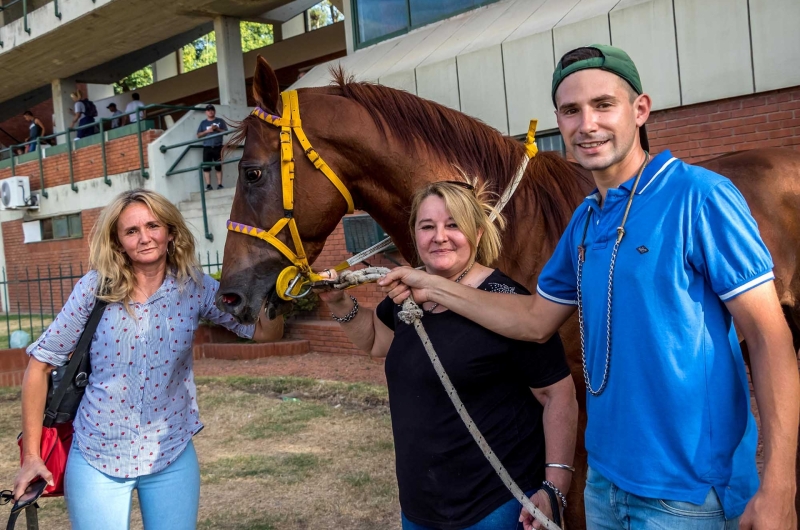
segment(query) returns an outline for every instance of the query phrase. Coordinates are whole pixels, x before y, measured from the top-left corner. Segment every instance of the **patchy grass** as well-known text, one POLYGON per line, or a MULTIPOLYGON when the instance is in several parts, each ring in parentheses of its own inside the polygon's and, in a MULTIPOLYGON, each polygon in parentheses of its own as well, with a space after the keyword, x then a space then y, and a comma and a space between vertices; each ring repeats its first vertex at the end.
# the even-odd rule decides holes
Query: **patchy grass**
MULTIPOLYGON (((400 529, 395 467, 386 388, 359 383, 353 384, 292 377, 204 377, 196 379, 201 417, 206 427, 194 440, 200 460, 202 486, 198 529, 203 530, 287 530, 329 528, 348 530, 400 529)), ((20 389, 0 389, 0 461, 0 489, 10 487, 19 464, 16 437, 20 427, 20 389)), ((69 528, 64 499, 42 499, 40 518, 40 528, 69 528)), ((142 529, 138 506, 134 498, 132 528, 142 529)))

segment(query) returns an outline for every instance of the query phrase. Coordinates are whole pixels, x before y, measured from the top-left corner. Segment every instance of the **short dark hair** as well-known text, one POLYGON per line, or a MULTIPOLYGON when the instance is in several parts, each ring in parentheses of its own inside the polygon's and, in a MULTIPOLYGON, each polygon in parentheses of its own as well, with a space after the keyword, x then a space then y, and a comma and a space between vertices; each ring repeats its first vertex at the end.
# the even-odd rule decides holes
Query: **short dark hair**
MULTIPOLYGON (((596 48, 590 47, 580 47, 566 53, 561 59, 560 63, 563 69, 575 63, 586 59, 603 57, 602 52, 596 48)), ((636 90, 624 79, 620 77, 623 85, 628 92, 630 102, 633 102, 638 96, 636 90)))
POLYGON ((140 95, 136 92, 132 93, 132 99, 134 100, 138 100, 140 99, 140 95))
POLYGON ((23 112, 23 115, 33 116, 33 113, 29 110, 27 110, 23 112))

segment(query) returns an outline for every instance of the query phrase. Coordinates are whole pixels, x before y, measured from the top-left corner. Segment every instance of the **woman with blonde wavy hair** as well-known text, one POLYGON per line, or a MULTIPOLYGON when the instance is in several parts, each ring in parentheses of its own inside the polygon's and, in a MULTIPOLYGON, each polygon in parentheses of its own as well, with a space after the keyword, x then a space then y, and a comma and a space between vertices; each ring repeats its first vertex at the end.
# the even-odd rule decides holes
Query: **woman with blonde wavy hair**
MULTIPOLYGON (((359 307, 356 298, 339 291, 320 294, 352 342, 373 356, 384 357, 395 448, 403 530, 518 530, 527 518, 472 439, 443 388, 413 327, 398 320, 399 307, 388 297, 374 310, 359 307)), ((560 520, 559 497, 569 487, 578 413, 575 390, 558 335, 544 344, 528 343, 504 338, 437 304, 424 303, 424 326, 440 359, 474 421, 515 481, 547 515, 560 520)), ((502 219, 490 221, 492 211, 485 188, 450 181, 431 183, 414 195, 409 224, 419 258, 427 272, 476 289, 530 295, 525 288, 492 266, 500 255, 502 219)))
POLYGON ((201 271, 196 257, 194 239, 178 209, 164 197, 150 190, 138 189, 122 193, 103 210, 90 236, 90 271, 79 280, 61 312, 45 332, 27 349, 30 359, 23 382, 23 464, 15 480, 14 495, 17 499, 38 476, 52 483, 52 476, 43 463, 39 451, 49 371, 66 363, 98 299, 108 302, 90 346, 91 376, 74 421, 74 438, 65 473, 65 496, 73 530, 129 529, 132 492, 136 488, 145 529, 195 529, 199 502, 200 474, 192 437, 204 427, 198 417, 192 367, 192 341, 200 319, 208 319, 242 336, 260 341, 275 340, 268 319, 262 317, 254 327, 238 324, 231 315, 222 312, 214 305, 218 282, 201 271))

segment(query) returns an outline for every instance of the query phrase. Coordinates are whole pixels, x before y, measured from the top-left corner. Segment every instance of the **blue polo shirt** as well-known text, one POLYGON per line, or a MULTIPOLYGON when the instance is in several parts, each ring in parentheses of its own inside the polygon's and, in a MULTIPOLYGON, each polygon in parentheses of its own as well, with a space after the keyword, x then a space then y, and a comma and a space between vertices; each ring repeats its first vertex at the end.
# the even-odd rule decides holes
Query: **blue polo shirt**
MULTIPOLYGON (((727 178, 676 159, 666 150, 651 160, 642 175, 625 227, 626 233, 618 251, 613 286, 611 363, 607 387, 600 396, 587 395, 588 422, 586 436, 589 465, 627 492, 644 497, 702 504, 712 486, 721 500, 727 519, 740 515, 759 485, 755 461, 757 430, 751 411, 745 367, 731 317, 725 302, 773 278, 773 262, 742 195, 727 178)), ((634 178, 609 191, 601 209, 596 191, 576 210, 554 253, 538 278, 538 294, 560 304, 576 305, 578 248, 590 210, 592 214, 586 234, 582 289, 585 323, 586 360, 593 390, 602 384, 606 354, 607 289, 611 254, 634 178)))

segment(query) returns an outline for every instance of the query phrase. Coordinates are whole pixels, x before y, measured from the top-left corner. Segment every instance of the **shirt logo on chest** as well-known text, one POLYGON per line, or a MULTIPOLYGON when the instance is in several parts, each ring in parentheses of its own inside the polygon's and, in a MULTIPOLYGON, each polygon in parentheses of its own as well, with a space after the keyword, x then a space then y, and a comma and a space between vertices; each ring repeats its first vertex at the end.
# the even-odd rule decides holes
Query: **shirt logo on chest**
POLYGON ((646 246, 642 245, 636 249, 640 254, 644 254, 648 252, 649 252, 649 250, 646 246))

